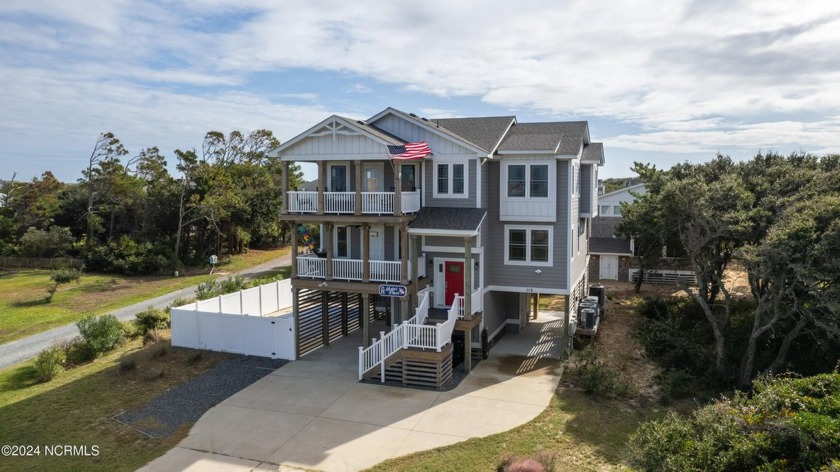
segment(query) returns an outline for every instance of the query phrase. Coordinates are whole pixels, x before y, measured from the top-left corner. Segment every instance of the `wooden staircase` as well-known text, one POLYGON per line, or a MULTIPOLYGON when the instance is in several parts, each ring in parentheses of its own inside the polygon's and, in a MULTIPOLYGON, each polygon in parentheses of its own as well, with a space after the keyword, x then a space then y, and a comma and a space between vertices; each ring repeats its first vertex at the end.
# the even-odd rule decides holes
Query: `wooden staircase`
MULTIPOLYGON (((452 346, 450 342, 441 352, 417 349, 404 349, 397 352, 386 360, 385 377, 386 382, 391 382, 407 386, 433 388, 440 389, 452 379, 452 346)), ((380 369, 376 367, 365 375, 365 379, 371 379, 380 377, 380 369)))

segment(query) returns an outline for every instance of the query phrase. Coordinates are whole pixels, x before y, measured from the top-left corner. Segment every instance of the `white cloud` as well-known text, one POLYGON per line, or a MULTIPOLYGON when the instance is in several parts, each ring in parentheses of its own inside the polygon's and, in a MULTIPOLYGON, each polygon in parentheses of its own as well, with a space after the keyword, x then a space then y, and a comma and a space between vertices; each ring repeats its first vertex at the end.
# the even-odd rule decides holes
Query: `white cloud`
MULTIPOLYGON (((626 2, 532 0, 527 2, 430 0, 414 3, 323 0, 263 1, 207 0, 155 3, 124 0, 102 3, 36 0, 0 4, 0 85, 3 91, 0 135, 16 153, 41 145, 37 137, 56 132, 66 139, 92 140, 100 131, 122 128, 146 146, 175 135, 182 146, 196 145, 206 129, 271 127, 287 138, 286 129, 300 131, 334 111, 356 116, 370 112, 357 102, 371 89, 368 100, 388 99, 386 83, 413 97, 475 97, 487 104, 521 112, 566 118, 597 117, 615 124, 629 123, 640 132, 616 132, 605 140, 608 147, 682 153, 797 146, 807 149, 837 149, 839 132, 833 117, 840 116, 840 2, 818 2, 702 0, 665 2, 650 0, 626 2), (345 79, 334 89, 354 93, 325 105, 324 89, 288 88, 279 83, 273 92, 250 88, 256 77, 265 72, 332 72, 345 79), (283 104, 286 99, 309 101, 304 107, 283 104)), ((418 107, 426 116, 457 116, 464 111, 435 108, 446 100, 418 107)), ((377 109, 394 103, 367 104, 377 109)))

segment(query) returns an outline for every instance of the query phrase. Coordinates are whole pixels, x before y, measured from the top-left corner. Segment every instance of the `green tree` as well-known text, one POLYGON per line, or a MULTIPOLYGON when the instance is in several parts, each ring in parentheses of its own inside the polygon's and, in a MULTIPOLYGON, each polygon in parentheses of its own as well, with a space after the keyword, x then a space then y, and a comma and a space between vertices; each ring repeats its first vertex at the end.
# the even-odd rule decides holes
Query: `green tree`
POLYGON ((20 249, 22 254, 26 257, 41 258, 46 258, 63 257, 71 250, 75 239, 68 228, 53 226, 47 231, 30 227, 21 239, 20 249))
POLYGON ((97 177, 96 167, 109 161, 118 160, 120 156, 126 155, 128 152, 116 136, 110 132, 100 134, 95 144, 89 159, 87 168, 83 173, 83 178, 87 186, 87 201, 86 218, 87 226, 86 245, 89 249, 92 243, 94 227, 96 224, 95 216, 96 210, 95 205, 97 201, 98 193, 102 191, 96 187, 97 177))

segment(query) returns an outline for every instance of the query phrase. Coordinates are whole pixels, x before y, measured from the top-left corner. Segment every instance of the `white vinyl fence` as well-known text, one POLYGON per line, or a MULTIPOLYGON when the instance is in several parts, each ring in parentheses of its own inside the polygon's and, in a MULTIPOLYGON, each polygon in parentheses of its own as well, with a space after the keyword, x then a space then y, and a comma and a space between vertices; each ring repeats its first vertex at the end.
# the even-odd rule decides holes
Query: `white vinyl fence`
POLYGON ((189 304, 171 309, 171 329, 173 346, 234 353, 291 360, 295 360, 295 338, 293 313, 278 314, 292 306, 291 281, 284 280, 189 304))

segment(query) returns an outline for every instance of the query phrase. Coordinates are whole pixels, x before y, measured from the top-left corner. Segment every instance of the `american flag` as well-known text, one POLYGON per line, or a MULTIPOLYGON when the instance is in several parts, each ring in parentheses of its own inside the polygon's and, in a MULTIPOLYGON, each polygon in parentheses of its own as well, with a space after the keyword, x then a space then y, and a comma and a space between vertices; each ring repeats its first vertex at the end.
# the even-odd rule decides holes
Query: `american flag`
POLYGON ((420 159, 430 154, 431 152, 427 142, 421 142, 407 143, 404 145, 396 146, 388 145, 388 151, 392 159, 399 160, 409 160, 420 159))

